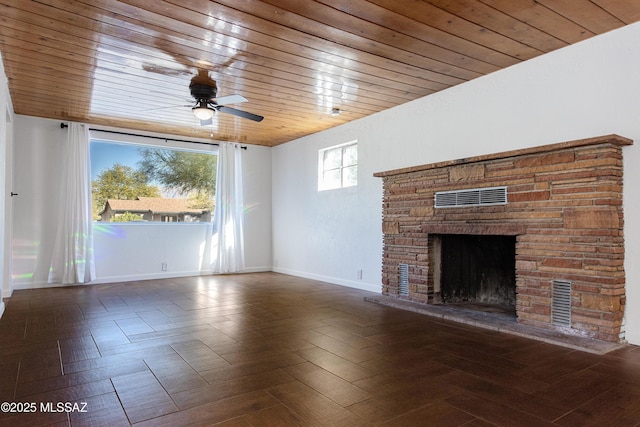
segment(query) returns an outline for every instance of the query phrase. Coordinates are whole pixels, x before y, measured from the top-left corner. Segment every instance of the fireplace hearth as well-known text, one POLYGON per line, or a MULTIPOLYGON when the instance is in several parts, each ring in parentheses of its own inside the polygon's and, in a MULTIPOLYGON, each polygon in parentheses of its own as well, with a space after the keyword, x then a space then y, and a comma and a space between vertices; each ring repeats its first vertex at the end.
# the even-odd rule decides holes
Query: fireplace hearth
POLYGON ((612 135, 376 173, 383 181, 383 232, 382 295, 425 305, 494 306, 512 312, 520 324, 558 331, 564 334, 617 342, 623 338, 622 321, 624 314, 625 288, 622 194, 622 148, 633 141, 612 135))

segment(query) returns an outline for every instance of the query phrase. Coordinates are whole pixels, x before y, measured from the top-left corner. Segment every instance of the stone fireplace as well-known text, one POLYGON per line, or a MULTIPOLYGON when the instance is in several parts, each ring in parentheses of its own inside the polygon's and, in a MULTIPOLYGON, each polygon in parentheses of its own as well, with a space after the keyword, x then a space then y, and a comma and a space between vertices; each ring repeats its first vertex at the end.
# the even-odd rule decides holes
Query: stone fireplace
POLYGON ((633 143, 626 138, 611 135, 376 173, 383 181, 383 232, 382 295, 424 304, 492 305, 512 314, 519 323, 617 343, 623 333, 625 290, 622 191, 622 147, 633 143))

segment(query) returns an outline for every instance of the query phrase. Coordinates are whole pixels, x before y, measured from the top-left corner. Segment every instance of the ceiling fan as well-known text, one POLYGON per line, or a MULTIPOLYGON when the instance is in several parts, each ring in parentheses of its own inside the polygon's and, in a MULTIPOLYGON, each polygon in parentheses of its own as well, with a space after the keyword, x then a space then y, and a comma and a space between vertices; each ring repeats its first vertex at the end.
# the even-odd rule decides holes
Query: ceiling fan
POLYGON ((251 113, 226 106, 229 104, 234 104, 247 102, 247 99, 240 95, 230 95, 217 98, 217 86, 215 81, 209 77, 205 70, 199 70, 198 75, 192 78, 189 88, 191 94, 197 103, 191 108, 195 116, 200 120, 202 125, 206 125, 211 124, 213 115, 217 111, 230 114, 258 122, 262 121, 264 117, 251 113))

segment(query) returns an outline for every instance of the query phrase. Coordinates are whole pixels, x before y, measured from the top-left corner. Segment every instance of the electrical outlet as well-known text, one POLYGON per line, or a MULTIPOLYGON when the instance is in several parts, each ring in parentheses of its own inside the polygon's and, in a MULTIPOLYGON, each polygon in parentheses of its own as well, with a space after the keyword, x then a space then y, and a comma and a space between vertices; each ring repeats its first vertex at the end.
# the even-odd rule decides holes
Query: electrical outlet
POLYGON ((168 270, 168 266, 167 262, 162 262, 162 271, 166 271, 168 270))
POLYGON ((358 280, 362 280, 363 276, 363 271, 362 269, 358 269, 357 272, 357 276, 358 280))

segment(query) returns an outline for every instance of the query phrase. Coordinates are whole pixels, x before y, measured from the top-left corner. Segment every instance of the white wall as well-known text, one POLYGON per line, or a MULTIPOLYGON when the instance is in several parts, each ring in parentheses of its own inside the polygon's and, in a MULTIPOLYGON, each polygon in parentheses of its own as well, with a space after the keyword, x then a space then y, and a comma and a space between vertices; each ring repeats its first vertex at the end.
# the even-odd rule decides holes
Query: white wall
POLYGON ((96 279, 91 283, 107 283, 168 277, 189 276, 209 273, 207 252, 203 250, 208 236, 211 232, 211 227, 206 224, 169 224, 97 223, 94 226, 94 248, 96 271, 96 279), (164 262, 167 266, 166 272, 161 269, 164 262))
POLYGON ((27 117, 16 115, 14 122, 14 191, 19 194, 13 201, 14 212, 12 249, 13 261, 13 286, 18 289, 34 286, 43 286, 47 280, 56 227, 59 186, 61 177, 58 168, 62 164, 61 145, 66 132, 59 127, 60 122, 27 117))
POLYGON ((10 271, 11 267, 10 260, 10 240, 11 234, 10 230, 12 215, 11 182, 12 161, 11 163, 13 142, 12 135, 12 130, 13 110, 6 75, 3 67, 1 54, 0 56, 0 317, 3 313, 5 308, 3 298, 10 296, 12 289, 10 271))
POLYGON ((4 135, 4 170, 5 188, 4 198, 5 202, 2 208, 4 215, 4 237, 0 239, 3 243, 2 254, 0 258, 3 267, 0 276, 2 283, 0 291, 0 303, 3 297, 11 297, 13 289, 11 270, 12 272, 12 258, 11 253, 13 210, 14 195, 13 188, 13 112, 10 98, 7 91, 7 101, 4 120, 4 132, 0 129, 1 135, 4 135))
POLYGON ((384 112, 276 147, 273 151, 273 251, 274 270, 306 277, 315 277, 335 283, 355 286, 380 292, 382 245, 381 220, 381 180, 371 176, 373 172, 614 133, 634 139, 638 144, 624 149, 625 181, 624 193, 627 290, 627 340, 640 345, 640 267, 636 261, 640 255, 640 194, 635 190, 640 178, 640 92, 640 24, 634 24, 384 112), (317 150, 354 139, 359 141, 359 185, 355 188, 330 192, 317 192, 317 150), (357 269, 363 269, 363 281, 355 280, 357 269))
MULTIPOLYGON (((14 190, 20 194, 15 201, 15 220, 13 226, 13 266, 14 288, 19 289, 48 286, 47 280, 52 247, 55 236, 60 175, 59 166, 62 162, 60 146, 69 130, 60 128, 60 121, 17 115, 15 119, 15 153, 14 190)), ((202 252, 210 228, 204 224, 108 224, 96 223, 94 227, 94 251, 96 259, 96 283, 204 274, 209 272, 206 254, 202 252), (162 271, 162 262, 167 262, 167 271, 162 271)), ((262 271, 271 269, 271 155, 270 148, 251 146, 244 152, 246 223, 246 271, 262 271)), ((111 139, 123 140, 116 135, 107 134, 111 139)), ((185 144, 170 144, 179 147, 185 144)))
POLYGON ((345 126, 329 130, 298 141, 279 146, 273 150, 273 223, 274 271, 326 281, 376 292, 380 292, 381 248, 381 182, 372 178, 372 174, 377 171, 370 160, 376 156, 376 148, 358 126, 365 123, 361 121, 353 126, 345 126), (318 149, 351 141, 358 138, 358 186, 317 192, 318 149), (362 269, 362 280, 357 274, 362 269))

